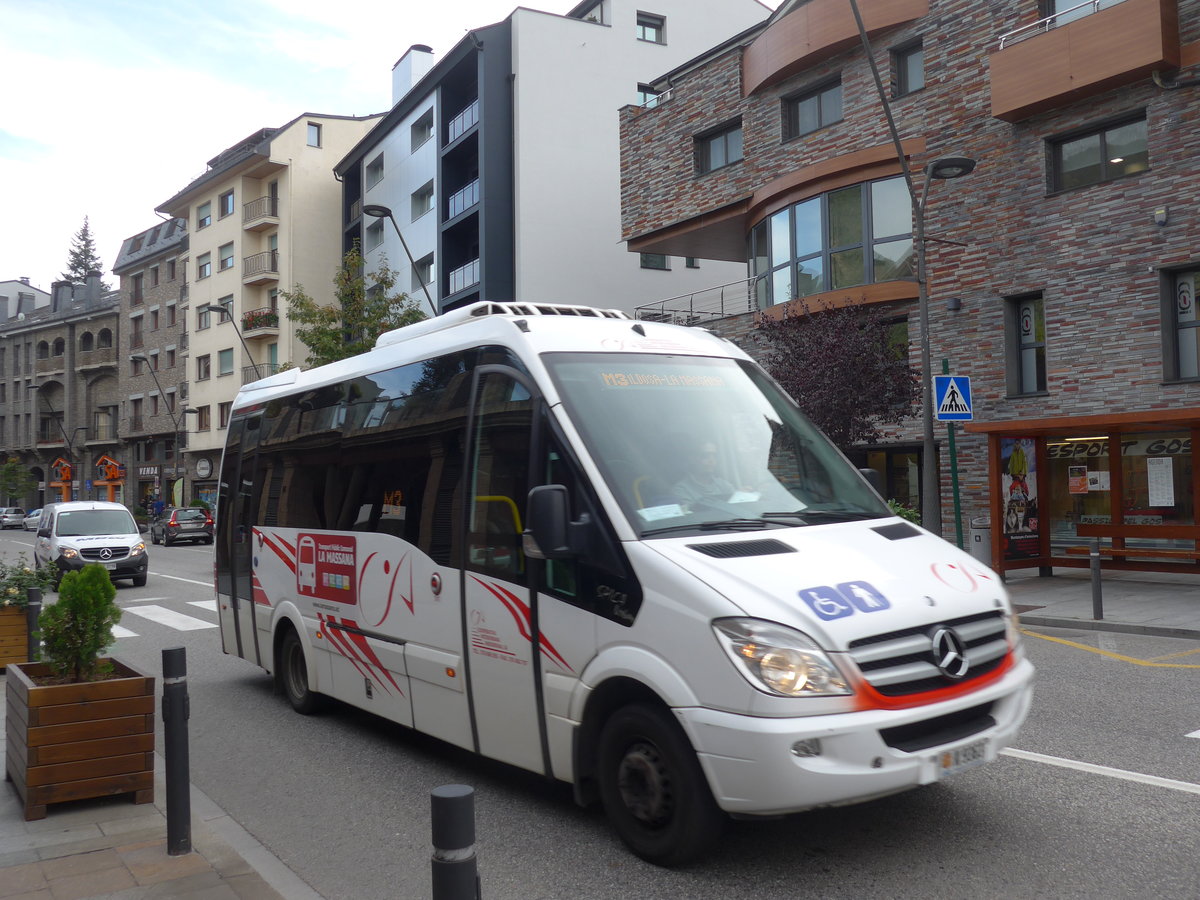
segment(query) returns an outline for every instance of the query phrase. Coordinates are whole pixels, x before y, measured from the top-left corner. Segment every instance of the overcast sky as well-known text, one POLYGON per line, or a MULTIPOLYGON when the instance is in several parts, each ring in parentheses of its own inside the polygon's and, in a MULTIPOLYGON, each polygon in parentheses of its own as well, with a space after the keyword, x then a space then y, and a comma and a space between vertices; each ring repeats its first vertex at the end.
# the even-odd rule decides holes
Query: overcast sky
POLYGON ((46 290, 65 268, 72 239, 88 215, 108 282, 117 286, 111 270, 123 240, 159 222, 153 210, 204 171, 206 161, 259 128, 280 126, 303 112, 361 116, 390 109, 391 67, 412 44, 428 44, 439 58, 471 29, 501 21, 518 5, 563 14, 578 4, 574 0, 282 0, 0 0, 0 57, 5 63, 0 93, 0 281, 28 275, 32 284, 46 290))

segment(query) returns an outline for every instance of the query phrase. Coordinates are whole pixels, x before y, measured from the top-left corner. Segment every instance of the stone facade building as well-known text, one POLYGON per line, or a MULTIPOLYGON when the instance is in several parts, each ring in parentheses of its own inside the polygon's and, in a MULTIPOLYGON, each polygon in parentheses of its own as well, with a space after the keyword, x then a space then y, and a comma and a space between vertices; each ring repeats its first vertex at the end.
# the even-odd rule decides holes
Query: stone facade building
MULTIPOLYGON (((1001 568, 1084 564, 1078 549, 1096 537, 1111 549, 1111 565, 1132 568, 1197 565, 1197 436, 1200 432, 1200 325, 1193 298, 1200 275, 1200 212, 1191 200, 1200 182, 1200 1, 1142 0, 1047 9, 1032 0, 994 6, 959 0, 858 0, 872 52, 866 53, 850 5, 840 0, 783 3, 767 23, 664 75, 651 86, 662 92, 657 105, 621 111, 622 228, 630 250, 746 261, 752 281, 740 317, 690 310, 687 316, 729 334, 745 333, 756 317, 827 305, 878 304, 908 325, 913 363, 919 365, 920 332, 913 201, 923 202, 932 369, 970 377, 974 419, 957 438, 961 514, 955 517, 944 426, 938 425, 940 486, 945 536, 973 521, 979 528, 977 554, 1001 568), (967 157, 977 166, 954 182, 927 177, 928 166, 945 157, 967 157), (896 124, 893 140, 870 61, 874 60, 896 124)), ((882 473, 890 495, 913 503, 920 495, 921 421, 903 422, 898 441, 851 454, 882 473)))

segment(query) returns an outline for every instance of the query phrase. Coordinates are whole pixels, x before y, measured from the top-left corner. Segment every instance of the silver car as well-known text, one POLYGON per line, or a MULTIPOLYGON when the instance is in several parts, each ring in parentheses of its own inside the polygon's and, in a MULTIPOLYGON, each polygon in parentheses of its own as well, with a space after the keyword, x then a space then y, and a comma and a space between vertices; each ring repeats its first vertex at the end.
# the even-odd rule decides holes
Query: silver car
POLYGON ((39 523, 42 510, 40 508, 28 512, 23 521, 23 530, 28 531, 36 531, 39 523))
POLYGON ((4 529, 13 528, 23 528, 26 513, 23 508, 14 507, 0 508, 0 528, 4 529))

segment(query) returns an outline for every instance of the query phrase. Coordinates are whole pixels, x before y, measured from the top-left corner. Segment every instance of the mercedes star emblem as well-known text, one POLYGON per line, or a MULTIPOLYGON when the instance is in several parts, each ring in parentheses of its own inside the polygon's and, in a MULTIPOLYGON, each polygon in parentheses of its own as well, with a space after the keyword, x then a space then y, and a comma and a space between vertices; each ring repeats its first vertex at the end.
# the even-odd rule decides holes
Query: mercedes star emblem
POLYGON ((948 627, 939 627, 931 636, 933 660, 938 669, 947 677, 956 680, 963 678, 967 673, 969 666, 964 642, 957 632, 948 627))
POLYGON ((106 547, 101 549, 99 554, 100 558, 106 560, 111 559, 113 553, 111 549, 106 547))

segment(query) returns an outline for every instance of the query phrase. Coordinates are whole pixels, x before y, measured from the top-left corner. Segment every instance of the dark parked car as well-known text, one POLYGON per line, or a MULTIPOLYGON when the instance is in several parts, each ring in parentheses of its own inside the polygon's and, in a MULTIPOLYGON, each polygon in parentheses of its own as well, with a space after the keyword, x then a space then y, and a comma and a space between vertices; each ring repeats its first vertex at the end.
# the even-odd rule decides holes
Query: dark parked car
POLYGON ((214 539, 214 523, 210 513, 202 508, 191 507, 187 508, 167 508, 151 522, 149 529, 152 544, 170 545, 179 541, 193 541, 211 544, 214 539))

